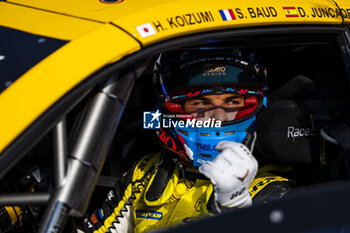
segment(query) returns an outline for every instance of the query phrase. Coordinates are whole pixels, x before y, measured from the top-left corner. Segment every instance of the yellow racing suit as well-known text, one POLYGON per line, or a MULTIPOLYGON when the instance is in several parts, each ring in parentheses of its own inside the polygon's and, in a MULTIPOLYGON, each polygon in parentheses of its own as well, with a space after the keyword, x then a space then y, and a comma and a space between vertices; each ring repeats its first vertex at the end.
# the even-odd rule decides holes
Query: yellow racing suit
MULTIPOLYGON (((207 216, 218 214, 220 210, 214 199, 213 190, 213 186, 207 178, 200 174, 194 169, 186 169, 172 160, 170 156, 163 156, 159 153, 155 155, 148 155, 144 157, 119 179, 116 185, 115 192, 111 191, 104 202, 103 207, 95 211, 90 217, 85 219, 84 228, 86 232, 116 232, 120 233, 129 232, 141 233, 156 229, 165 228, 178 224, 187 223, 195 219, 207 216)), ((281 168, 270 166, 260 168, 250 187, 250 193, 253 200, 261 194, 264 199, 274 195, 279 198, 289 191, 291 186, 289 180, 280 176, 274 175, 270 170, 277 170, 281 168)))

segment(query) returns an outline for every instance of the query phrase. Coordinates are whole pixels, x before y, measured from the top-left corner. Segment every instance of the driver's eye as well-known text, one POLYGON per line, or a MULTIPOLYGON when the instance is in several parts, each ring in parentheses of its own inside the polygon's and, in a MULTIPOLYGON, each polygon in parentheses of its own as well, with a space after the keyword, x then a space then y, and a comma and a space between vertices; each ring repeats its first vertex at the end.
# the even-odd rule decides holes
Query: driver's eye
POLYGON ((210 102, 208 101, 197 101, 199 102, 194 102, 193 105, 197 107, 202 106, 206 106, 210 105, 210 102))
POLYGON ((241 103, 241 101, 235 100, 231 100, 226 102, 228 104, 237 105, 241 103))
POLYGON ((226 105, 241 105, 243 103, 243 99, 239 98, 234 98, 230 99, 227 99, 225 102, 226 105))
POLYGON ((240 100, 228 100, 230 101, 226 101, 226 104, 234 105, 238 105, 242 103, 242 101, 240 100))

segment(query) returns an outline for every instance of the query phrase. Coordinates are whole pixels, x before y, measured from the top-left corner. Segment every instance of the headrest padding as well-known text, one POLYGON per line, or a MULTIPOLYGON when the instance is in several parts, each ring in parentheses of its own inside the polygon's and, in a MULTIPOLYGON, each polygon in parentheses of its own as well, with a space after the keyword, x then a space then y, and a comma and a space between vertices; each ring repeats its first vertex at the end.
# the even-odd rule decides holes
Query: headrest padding
POLYGON ((289 162, 305 164, 309 164, 317 157, 319 149, 319 134, 313 130, 311 119, 309 115, 294 101, 288 100, 281 100, 271 104, 258 115, 254 128, 257 133, 257 137, 256 148, 264 157, 278 161, 285 162, 289 162))

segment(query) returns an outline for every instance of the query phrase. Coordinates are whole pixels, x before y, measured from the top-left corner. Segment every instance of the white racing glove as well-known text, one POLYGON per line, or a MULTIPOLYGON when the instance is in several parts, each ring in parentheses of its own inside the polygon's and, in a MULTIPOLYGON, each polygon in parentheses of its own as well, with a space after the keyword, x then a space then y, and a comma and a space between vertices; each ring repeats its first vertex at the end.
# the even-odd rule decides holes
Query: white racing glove
POLYGON ((258 168, 258 164, 248 148, 243 144, 231 141, 221 141, 215 148, 222 153, 217 155, 213 161, 209 161, 199 167, 199 171, 211 180, 211 181, 214 186, 216 201, 223 206, 234 207, 245 207, 251 205, 252 201, 249 192, 249 187, 256 174, 258 168))

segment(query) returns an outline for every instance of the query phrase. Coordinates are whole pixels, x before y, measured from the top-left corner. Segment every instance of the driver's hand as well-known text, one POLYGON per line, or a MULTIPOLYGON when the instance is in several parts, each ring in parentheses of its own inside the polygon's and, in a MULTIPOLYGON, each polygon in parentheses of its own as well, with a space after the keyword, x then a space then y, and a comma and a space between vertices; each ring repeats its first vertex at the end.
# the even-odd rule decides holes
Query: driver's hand
POLYGON ((254 178, 258 169, 258 164, 248 148, 243 144, 231 141, 221 141, 216 147, 217 150, 221 152, 213 161, 207 162, 199 167, 199 171, 210 179, 213 185, 214 185, 216 201, 223 206, 232 207, 243 207, 251 205, 252 201, 249 192, 249 188, 250 184, 254 178))

